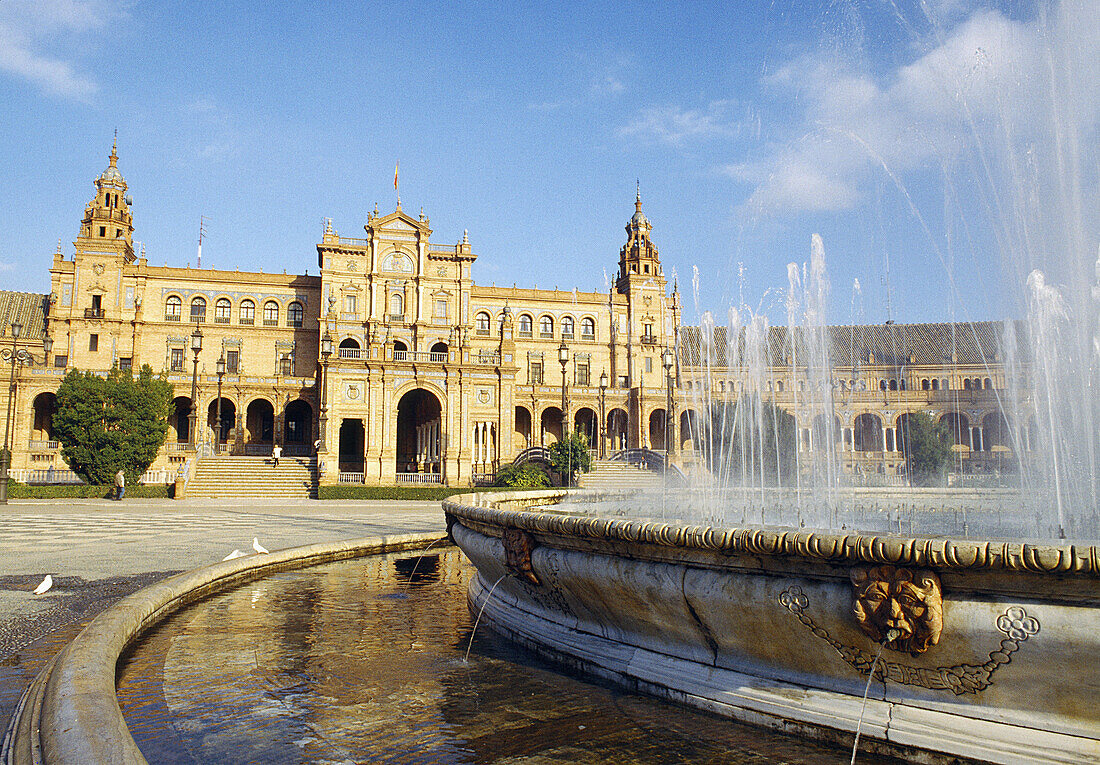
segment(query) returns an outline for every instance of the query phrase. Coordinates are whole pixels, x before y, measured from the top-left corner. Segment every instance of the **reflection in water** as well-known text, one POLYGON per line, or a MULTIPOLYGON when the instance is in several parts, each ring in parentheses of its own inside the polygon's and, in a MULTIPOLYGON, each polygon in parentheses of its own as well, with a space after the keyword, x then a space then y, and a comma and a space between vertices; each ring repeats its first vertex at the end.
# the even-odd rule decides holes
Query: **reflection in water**
MULTIPOLYGON (((201 602, 170 618, 138 643, 120 671, 117 691, 128 725, 150 763, 495 763, 536 762, 589 763, 837 763, 842 750, 807 743, 568 676, 484 630, 477 634, 469 663, 461 659, 472 629, 464 591, 472 571, 458 550, 449 549, 416 562, 418 555, 379 556, 275 575, 201 602), (408 598, 388 597, 406 591, 408 598)), ((861 756, 860 763, 884 761, 861 756)))

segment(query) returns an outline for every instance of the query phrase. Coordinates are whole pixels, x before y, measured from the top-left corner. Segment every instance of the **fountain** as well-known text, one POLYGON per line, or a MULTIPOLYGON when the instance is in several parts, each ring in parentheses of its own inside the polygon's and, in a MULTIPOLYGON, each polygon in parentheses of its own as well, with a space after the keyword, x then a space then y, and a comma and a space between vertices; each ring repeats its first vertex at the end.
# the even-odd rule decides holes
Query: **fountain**
MULTIPOLYGON (((847 485, 833 450, 823 449, 785 474, 778 466, 786 450, 766 404, 765 378, 785 365, 787 378, 805 386, 799 408, 832 427, 837 404, 831 361, 836 344, 824 319, 829 287, 822 239, 813 236, 809 266, 788 268, 787 327, 769 327, 767 313, 735 306, 723 331, 710 312, 701 312, 692 363, 706 470, 692 488, 662 497, 569 494, 459 497, 445 502, 449 533, 480 571, 468 588, 470 605, 497 632, 584 672, 735 718, 803 735, 895 753, 923 762, 953 762, 960 758, 1002 763, 1100 762, 1100 715, 1093 700, 1100 685, 1100 548, 1096 547, 1100 488, 1100 261, 1096 257, 1098 59, 1093 38, 1095 9, 1082 2, 1038 3, 1026 22, 996 18, 1025 52, 1005 64, 978 47, 970 72, 944 68, 936 87, 955 133, 941 155, 948 236, 938 237, 886 153, 844 125, 821 128, 857 142, 909 206, 950 281, 964 319, 957 327, 976 344, 983 343, 950 267, 960 254, 951 231, 965 231, 970 246, 988 247, 1015 316, 992 333, 1008 384, 998 395, 1016 455, 1028 452, 1009 488, 978 492, 886 490, 863 492, 847 485), (714 369, 735 369, 743 383, 735 400, 714 392, 714 369), (486 587, 504 575, 490 600, 486 587)), ((933 19, 925 19, 939 43, 945 34, 933 19)))

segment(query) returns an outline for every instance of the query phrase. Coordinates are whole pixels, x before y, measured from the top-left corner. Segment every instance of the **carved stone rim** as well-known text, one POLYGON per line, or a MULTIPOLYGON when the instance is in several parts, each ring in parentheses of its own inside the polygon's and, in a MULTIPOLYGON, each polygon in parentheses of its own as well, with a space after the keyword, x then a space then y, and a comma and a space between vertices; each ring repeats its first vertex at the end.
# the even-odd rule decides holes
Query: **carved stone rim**
POLYGON ((833 563, 886 564, 964 570, 995 570, 1100 577, 1100 549, 1095 546, 1053 545, 1006 541, 964 541, 916 537, 891 537, 862 533, 833 533, 799 530, 780 531, 754 527, 718 527, 624 520, 523 510, 534 499, 544 502, 558 498, 565 492, 512 493, 487 502, 485 495, 458 495, 443 501, 444 511, 457 518, 502 527, 512 527, 536 533, 618 541, 713 552, 810 559, 833 563))

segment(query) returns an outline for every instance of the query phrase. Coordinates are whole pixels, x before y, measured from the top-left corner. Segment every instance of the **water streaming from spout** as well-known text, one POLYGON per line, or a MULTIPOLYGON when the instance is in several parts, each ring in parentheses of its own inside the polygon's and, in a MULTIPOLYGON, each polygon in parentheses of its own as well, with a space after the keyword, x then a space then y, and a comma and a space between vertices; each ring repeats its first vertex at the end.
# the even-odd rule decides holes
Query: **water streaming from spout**
POLYGON ((875 670, 883 652, 888 644, 897 638, 901 634, 895 629, 889 629, 881 644, 870 669, 868 679, 865 688, 860 715, 857 724, 856 732, 851 755, 850 765, 855 765, 861 732, 861 728, 867 704, 870 687, 875 675, 875 670))
POLYGON ((496 580, 490 589, 485 598, 479 611, 471 632, 470 639, 464 657, 463 662, 468 664, 468 659, 472 644, 476 635, 477 628, 480 622, 483 613, 491 597, 497 586, 509 574, 504 574, 496 580))

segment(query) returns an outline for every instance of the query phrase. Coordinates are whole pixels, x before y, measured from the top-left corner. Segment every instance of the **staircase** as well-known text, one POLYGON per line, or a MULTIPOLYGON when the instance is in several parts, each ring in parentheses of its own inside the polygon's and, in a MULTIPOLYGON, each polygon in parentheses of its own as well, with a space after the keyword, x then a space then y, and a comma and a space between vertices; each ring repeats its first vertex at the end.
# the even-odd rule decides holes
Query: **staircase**
POLYGON ((313 457, 281 457, 279 467, 272 466, 271 457, 235 456, 203 456, 199 461, 186 491, 187 498, 216 497, 259 497, 316 498, 315 475, 315 463, 313 457))
POLYGON ((578 486, 587 490, 607 491, 631 491, 661 489, 664 484, 664 477, 661 473, 648 470, 643 466, 622 461, 593 460, 591 472, 578 475, 578 486))

